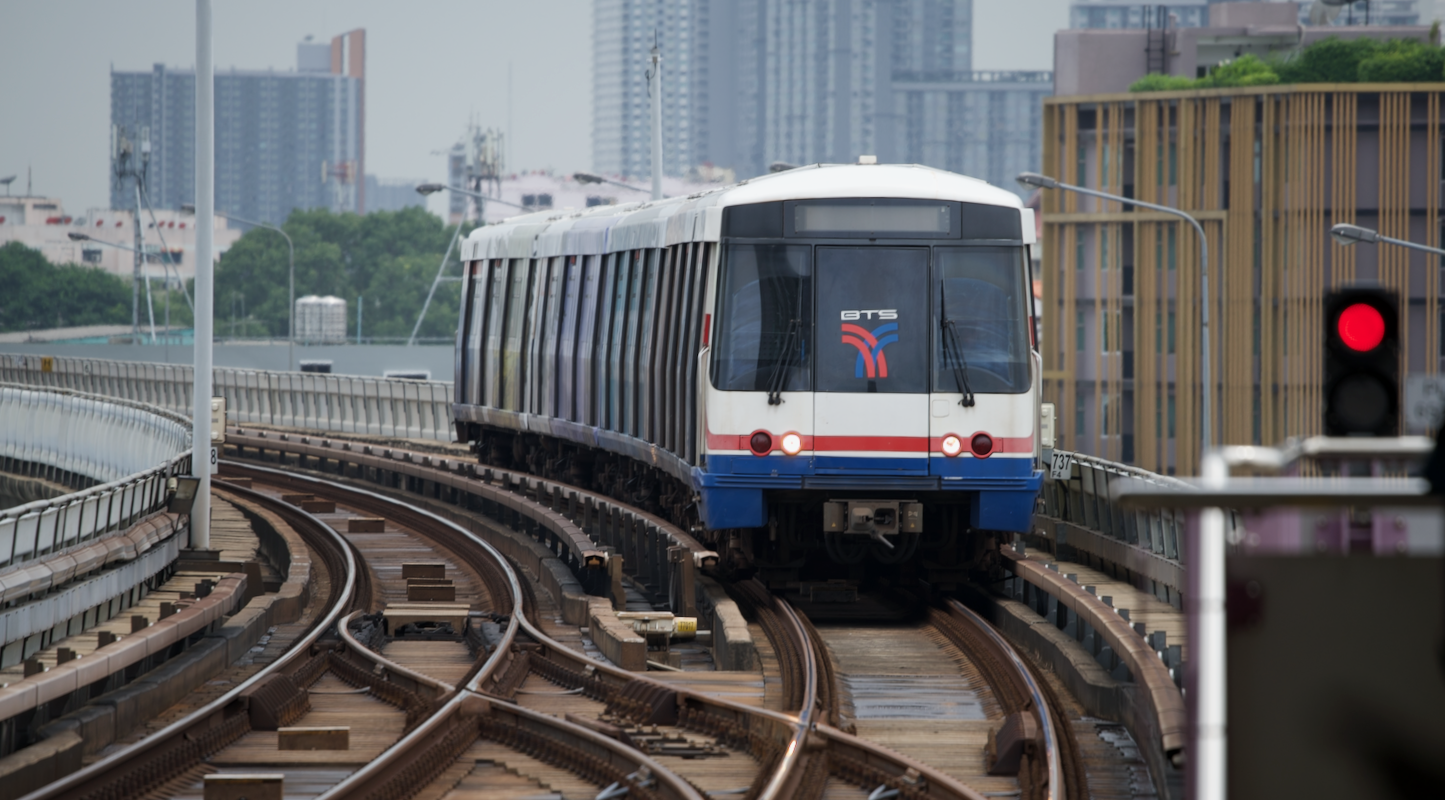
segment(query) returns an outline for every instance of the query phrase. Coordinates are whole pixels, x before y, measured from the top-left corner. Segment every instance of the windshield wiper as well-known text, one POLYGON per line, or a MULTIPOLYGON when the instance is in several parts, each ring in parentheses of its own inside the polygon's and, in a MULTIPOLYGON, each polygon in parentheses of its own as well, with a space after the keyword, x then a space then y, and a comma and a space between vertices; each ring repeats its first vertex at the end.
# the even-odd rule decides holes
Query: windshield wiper
POLYGON ((959 404, 965 407, 973 407, 976 401, 968 379, 968 367, 958 338, 955 321, 948 317, 946 306, 946 288, 940 280, 941 309, 940 320, 944 365, 952 370, 958 390, 963 396, 959 404))
POLYGON ((781 393, 785 387, 790 369, 795 360, 796 348, 795 344, 801 333, 802 320, 795 318, 790 321, 787 333, 783 345, 781 357, 775 364, 768 383, 768 405, 777 405, 782 403, 781 393))

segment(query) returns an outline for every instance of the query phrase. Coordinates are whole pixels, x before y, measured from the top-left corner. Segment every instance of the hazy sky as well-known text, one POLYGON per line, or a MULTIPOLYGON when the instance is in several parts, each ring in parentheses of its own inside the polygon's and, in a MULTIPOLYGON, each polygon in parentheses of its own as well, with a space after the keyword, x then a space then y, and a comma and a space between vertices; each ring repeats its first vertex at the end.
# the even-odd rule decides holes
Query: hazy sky
MULTIPOLYGON (((445 179, 443 151, 459 138, 469 119, 511 131, 511 169, 552 168, 567 171, 590 168, 591 96, 591 0, 412 0, 214 0, 215 68, 293 70, 296 44, 309 34, 321 41, 356 27, 367 28, 367 172, 386 178, 445 179), (512 70, 510 122, 508 106, 508 67, 512 70)), ((183 0, 0 0, 0 137, 0 176, 19 174, 11 191, 23 192, 27 166, 33 169, 34 193, 60 197, 72 213, 108 204, 109 70, 149 70, 154 62, 187 69, 194 64, 194 3, 183 0)), ((1051 69, 1052 32, 1066 24, 1069 0, 975 0, 975 69, 1051 69)), ((439 194, 431 201, 439 212, 444 201, 439 194)))

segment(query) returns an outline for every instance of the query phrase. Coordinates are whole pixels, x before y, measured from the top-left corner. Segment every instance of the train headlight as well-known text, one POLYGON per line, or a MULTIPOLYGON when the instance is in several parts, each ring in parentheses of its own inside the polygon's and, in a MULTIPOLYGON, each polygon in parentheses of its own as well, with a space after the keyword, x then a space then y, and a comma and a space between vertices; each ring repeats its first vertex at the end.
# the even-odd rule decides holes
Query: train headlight
POLYGON ((802 441, 800 436, 795 433, 787 433, 782 437, 781 446, 784 453, 790 456, 796 455, 802 450, 802 441))
POLYGON ((754 455, 761 456, 766 456, 771 452, 773 443, 772 437, 767 431, 757 431, 751 435, 749 442, 749 446, 754 455))
POLYGON ((958 436, 950 434, 944 437, 941 443, 941 449, 944 455, 951 457, 957 457, 961 452, 963 447, 962 442, 958 436))
POLYGON ((975 456, 982 458, 989 456, 992 452, 994 447, 994 443, 991 437, 985 433, 978 433, 972 437, 970 445, 975 456))

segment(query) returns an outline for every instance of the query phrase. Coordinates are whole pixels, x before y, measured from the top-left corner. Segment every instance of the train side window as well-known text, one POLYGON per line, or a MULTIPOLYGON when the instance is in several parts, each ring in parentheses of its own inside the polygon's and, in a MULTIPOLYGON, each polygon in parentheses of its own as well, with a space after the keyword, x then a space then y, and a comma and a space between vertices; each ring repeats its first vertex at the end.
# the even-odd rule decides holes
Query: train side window
POLYGON ((558 345, 560 334, 562 302, 566 271, 565 258, 555 256, 550 261, 542 350, 541 391, 540 414, 551 417, 559 416, 557 403, 558 345))
POLYGON ((539 413, 540 386, 541 326, 545 316, 546 296, 550 259, 534 259, 529 291, 531 296, 529 303, 525 331, 525 361, 523 369, 524 394, 522 408, 528 413, 539 413))
POLYGON ((517 259, 512 263, 507 314, 504 326, 504 341, 501 366, 502 377, 500 407, 517 412, 521 407, 522 356, 524 348, 523 328, 528 306, 528 288, 531 272, 531 259, 517 259))
POLYGON ((613 295, 620 258, 615 252, 603 256, 602 278, 599 284, 598 297, 598 319, 595 336, 596 346, 592 357, 593 391, 594 426, 609 428, 608 388, 608 376, 610 360, 611 330, 613 323, 613 295))
POLYGON ((652 396, 653 400, 652 421, 653 425, 651 442, 667 448, 668 430, 668 358, 669 348, 672 343, 672 322, 676 307, 675 296, 679 267, 680 245, 663 250, 661 256, 663 268, 659 275, 653 354, 649 362, 652 367, 652 396))
POLYGON ((671 427, 669 435, 669 450, 680 456, 686 456, 683 433, 686 427, 684 411, 686 407, 685 380, 687 372, 685 362, 689 348, 689 333, 691 326, 691 298, 697 265, 697 259, 701 243, 687 243, 682 250, 683 258, 678 280, 680 287, 676 294, 677 300, 676 322, 674 326, 672 338, 675 342, 670 360, 671 370, 669 377, 669 423, 671 427))
POLYGON ((654 384, 654 437, 652 441, 666 449, 671 449, 672 391, 671 358, 676 342, 673 332, 676 324, 677 294, 685 245, 676 245, 665 250, 665 269, 659 291, 659 302, 655 356, 652 360, 654 384))
POLYGON ((651 251, 635 250, 633 254, 633 269, 630 282, 624 362, 622 381, 624 393, 624 414, 625 432, 632 437, 640 437, 639 415, 640 411, 637 364, 640 350, 642 319, 645 313, 643 302, 651 260, 651 251))
POLYGON ((606 389, 608 396, 608 410, 607 427, 614 432, 625 432, 623 409, 623 379, 624 349, 626 341, 627 319, 629 315, 628 299, 630 294, 631 278, 636 258, 634 253, 624 251, 616 254, 616 260, 611 333, 610 337, 608 373, 606 389))
POLYGON ((465 374, 465 403, 480 405, 482 400, 481 387, 482 368, 484 364, 483 347, 491 265, 491 260, 475 262, 477 273, 472 279, 471 290, 471 315, 468 324, 467 355, 465 374))
POLYGON ((595 351, 597 322, 603 260, 601 255, 582 256, 584 271, 579 309, 574 381, 575 393, 576 420, 587 425, 596 424, 596 416, 593 404, 593 358, 595 351))
POLYGON ((696 440, 698 405, 697 388, 698 360, 702 339, 703 308, 711 261, 715 246, 709 242, 694 246, 700 251, 696 259, 690 303, 690 312, 683 368, 680 372, 685 400, 680 421, 683 454, 688 463, 697 464, 697 444, 696 440))
POLYGON ((651 366, 654 358, 655 326, 657 298, 665 251, 651 248, 648 252, 649 267, 643 289, 639 344, 637 360, 637 415, 638 437, 651 443, 654 439, 652 421, 652 413, 655 406, 652 396, 651 366))
POLYGON ((583 266, 575 255, 564 258, 567 270, 563 293, 562 319, 558 369, 559 380, 557 417, 577 421, 575 370, 579 310, 582 288, 583 266))
POLYGON ((501 355, 504 323, 509 284, 509 270, 514 269, 518 260, 498 260, 492 276, 486 338, 486 349, 483 391, 483 405, 496 408, 500 406, 501 355))
POLYGON ((718 297, 718 318, 711 369, 714 387, 727 391, 768 391, 770 382, 776 374, 786 391, 810 391, 812 386, 812 331, 813 277, 811 251, 807 245, 735 244, 725 248, 718 297))

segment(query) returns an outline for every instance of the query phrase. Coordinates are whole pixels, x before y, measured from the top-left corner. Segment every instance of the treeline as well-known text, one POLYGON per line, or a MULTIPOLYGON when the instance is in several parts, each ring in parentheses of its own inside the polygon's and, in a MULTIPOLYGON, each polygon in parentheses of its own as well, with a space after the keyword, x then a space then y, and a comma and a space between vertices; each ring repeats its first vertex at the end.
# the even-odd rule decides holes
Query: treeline
MULTIPOLYGON (((1397 83, 1445 81, 1445 51, 1435 45, 1411 39, 1381 41, 1365 38, 1346 40, 1331 37, 1306 47, 1286 57, 1261 59, 1253 55, 1245 55, 1214 67, 1204 77, 1192 78, 1154 73, 1140 79, 1130 86, 1130 92, 1161 91, 1284 84, 1329 83, 1397 83)), ((1438 27, 1432 30, 1431 41, 1438 41, 1438 27)))
MULTIPOLYGON (((295 243, 296 295, 335 295, 348 301, 348 337, 355 338, 358 296, 363 298, 362 322, 364 339, 409 337, 454 229, 420 207, 368 215, 336 214, 323 210, 294 212, 282 227, 295 243)), ((0 332, 104 324, 131 323, 131 279, 88 266, 52 264, 38 251, 12 241, 0 248, 0 332)), ((218 261, 215 275, 214 314, 216 336, 285 338, 288 320, 288 264, 286 240, 272 230, 256 228, 247 231, 218 261)), ((461 284, 452 280, 439 287, 418 336, 425 338, 450 338, 455 336, 461 284)), ((170 298, 171 328, 191 327, 192 315, 178 290, 170 298)), ((162 324, 165 293, 156 281, 151 290, 156 324, 162 324)), ((448 275, 459 275, 458 252, 452 251, 448 275)), ((145 298, 142 294, 141 323, 147 325, 145 298)))
MULTIPOLYGON (((360 215, 319 210, 293 212, 282 227, 295 244, 296 298, 311 294, 337 296, 348 302, 348 336, 355 338, 358 296, 363 299, 362 332, 365 339, 409 336, 454 229, 421 207, 413 207, 398 211, 360 215)), ((285 338, 287 329, 288 259, 286 240, 270 229, 252 228, 224 253, 217 266, 215 297, 217 335, 228 335, 232 307, 240 317, 237 335, 285 338)), ((425 338, 449 338, 455 336, 461 284, 448 282, 439 287, 418 336, 425 338)), ((455 249, 450 258, 449 275, 459 275, 455 249)))
POLYGON ((0 247, 0 320, 0 332, 5 332, 88 325, 127 324, 131 321, 132 299, 131 282, 97 268, 71 264, 55 265, 48 261, 41 252, 13 240, 0 247))

